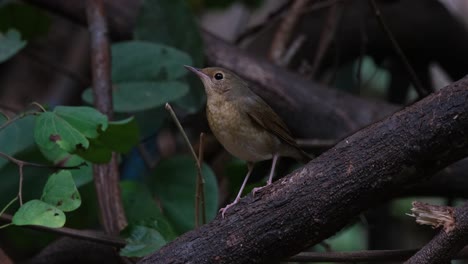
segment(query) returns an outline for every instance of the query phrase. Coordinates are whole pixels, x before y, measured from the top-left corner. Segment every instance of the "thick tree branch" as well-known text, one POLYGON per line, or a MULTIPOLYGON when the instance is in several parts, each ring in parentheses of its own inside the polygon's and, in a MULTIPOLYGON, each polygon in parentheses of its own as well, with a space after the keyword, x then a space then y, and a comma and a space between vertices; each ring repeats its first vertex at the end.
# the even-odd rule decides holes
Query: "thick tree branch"
MULTIPOLYGON (((454 225, 452 225, 444 226, 434 238, 405 263, 412 264, 428 264, 449 263, 452 258, 466 245, 468 244, 468 203, 465 203, 463 206, 456 208, 453 214, 454 221, 454 225)), ((453 209, 449 208, 449 212, 453 209)))
MULTIPOLYGON (((93 92, 94 104, 98 110, 107 115, 108 119, 112 119, 113 114, 111 77, 110 70, 110 47, 108 37, 107 24, 103 4, 103 0, 87 0, 87 15, 89 27, 91 47, 92 77, 93 92)), ((117 234, 127 225, 119 188, 119 176, 117 154, 113 153, 111 160, 108 164, 98 165, 93 165, 93 175, 100 209, 101 217, 105 231, 110 234, 117 234)))
POLYGON ((385 119, 355 133, 306 165, 268 187, 254 197, 250 195, 240 201, 224 219, 218 217, 210 223, 183 235, 154 254, 142 260, 141 263, 262 263, 291 256, 306 248, 319 242, 340 230, 353 218, 376 203, 387 198, 404 185, 427 177, 442 168, 468 154, 468 76, 461 80, 431 95, 417 103, 385 119))

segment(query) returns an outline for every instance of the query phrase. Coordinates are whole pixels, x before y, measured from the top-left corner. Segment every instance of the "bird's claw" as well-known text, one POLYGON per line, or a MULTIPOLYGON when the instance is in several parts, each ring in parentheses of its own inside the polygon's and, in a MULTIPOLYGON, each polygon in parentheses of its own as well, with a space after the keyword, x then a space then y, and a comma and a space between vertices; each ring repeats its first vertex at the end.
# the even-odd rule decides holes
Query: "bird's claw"
POLYGON ((266 186, 258 187, 254 188, 252 191, 253 196, 255 197, 256 192, 257 192, 268 186, 269 185, 264 185, 266 186))
POLYGON ((227 205, 223 208, 222 207, 219 211, 221 214, 223 219, 224 217, 225 219, 225 214, 227 210, 238 202, 238 200, 235 200, 234 202, 227 205))

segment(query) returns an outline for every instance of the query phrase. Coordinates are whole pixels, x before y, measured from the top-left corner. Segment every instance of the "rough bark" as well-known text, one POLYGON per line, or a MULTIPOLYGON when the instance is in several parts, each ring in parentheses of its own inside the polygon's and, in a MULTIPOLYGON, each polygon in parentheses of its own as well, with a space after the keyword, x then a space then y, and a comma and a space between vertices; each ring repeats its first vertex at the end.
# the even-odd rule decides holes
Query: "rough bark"
POLYGON ((334 234, 360 213, 393 193, 406 184, 420 180, 468 154, 468 77, 465 78, 433 94, 421 101, 385 119, 355 133, 306 165, 268 187, 254 197, 250 195, 244 199, 228 213, 225 219, 218 217, 210 223, 183 235, 154 254, 143 259, 140 263, 264 263, 293 255, 305 248, 313 245, 334 234))

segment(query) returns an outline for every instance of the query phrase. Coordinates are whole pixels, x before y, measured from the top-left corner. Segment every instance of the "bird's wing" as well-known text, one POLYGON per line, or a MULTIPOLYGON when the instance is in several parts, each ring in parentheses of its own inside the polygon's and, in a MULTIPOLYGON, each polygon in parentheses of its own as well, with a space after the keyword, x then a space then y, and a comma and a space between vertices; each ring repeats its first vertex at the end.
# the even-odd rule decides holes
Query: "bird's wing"
POLYGON ((255 123, 262 127, 269 132, 288 144, 296 148, 299 148, 296 142, 292 136, 288 128, 281 119, 273 110, 270 106, 265 103, 263 99, 262 99, 256 95, 253 96, 244 97, 241 105, 245 106, 244 110, 248 117, 255 123))

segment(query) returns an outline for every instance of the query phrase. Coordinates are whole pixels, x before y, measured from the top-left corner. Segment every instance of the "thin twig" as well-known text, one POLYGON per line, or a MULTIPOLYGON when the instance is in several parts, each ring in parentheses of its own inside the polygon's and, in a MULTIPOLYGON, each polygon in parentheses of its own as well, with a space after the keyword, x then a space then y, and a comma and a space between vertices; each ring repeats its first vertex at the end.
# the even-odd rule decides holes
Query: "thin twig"
POLYGON ((338 22, 341 15, 342 7, 339 2, 335 2, 330 8, 327 15, 324 26, 323 27, 320 36, 319 44, 316 52, 310 75, 313 79, 315 77, 321 63, 330 45, 334 39, 336 30, 338 27, 338 22))
POLYGON ((30 115, 38 114, 37 113, 36 111, 32 112, 28 112, 22 113, 18 115, 14 116, 14 117, 9 119, 0 126, 0 131, 7 127, 16 121, 30 115))
POLYGON ((19 170, 19 185, 18 196, 20 205, 23 205, 22 195, 23 177, 23 166, 38 167, 44 168, 61 169, 78 169, 82 166, 87 164, 84 161, 80 164, 73 166, 64 166, 48 165, 35 163, 19 160, 5 153, 1 152, 0 153, 0 157, 8 160, 14 163, 18 166, 19 170))
POLYGON ((306 5, 309 1, 305 0, 295 0, 292 5, 290 9, 284 18, 277 31, 273 39, 269 54, 269 58, 274 62, 278 64, 283 56, 286 46, 289 41, 291 35, 295 25, 301 14, 301 11, 306 5))
POLYGON ((63 166, 51 165, 35 163, 21 160, 15 158, 5 153, 1 152, 0 153, 0 158, 3 158, 8 160, 14 163, 19 166, 19 165, 23 165, 25 166, 42 168, 55 169, 71 169, 71 170, 80 168, 87 165, 85 161, 77 165, 71 166, 63 166))
POLYGON ((385 22, 377 5, 374 0, 369 0, 370 3, 375 13, 376 18, 390 41, 395 51, 400 58, 406 69, 411 78, 417 93, 418 93, 419 98, 423 98, 431 92, 426 89, 423 86, 417 75, 397 41, 388 27, 385 22))
POLYGON ((202 224, 206 224, 206 208, 205 201, 204 188, 205 180, 202 175, 201 172, 201 168, 203 163, 204 143, 204 132, 200 133, 198 162, 198 166, 200 169, 198 174, 197 172, 197 194, 200 198, 200 204, 202 211, 202 224))
POLYGON ((198 158, 196 153, 192 145, 191 144, 189 139, 183 128, 174 111, 169 103, 166 103, 165 107, 166 109, 170 114, 172 118, 173 119, 182 135, 190 150, 192 155, 198 164, 198 158))
POLYGON ((18 164, 19 172, 19 185, 18 193, 19 203, 21 207, 23 204, 22 195, 23 179, 23 168, 24 164, 18 164))
POLYGON ((43 112, 47 112, 47 111, 42 105, 37 102, 33 102, 30 104, 36 106, 43 112))
POLYGON ((4 207, 0 213, 0 216, 3 215, 6 210, 19 198, 17 197, 14 198, 4 207))
MULTIPOLYGON (((119 237, 107 235, 103 233, 95 231, 85 230, 79 230, 71 228, 64 227, 60 228, 51 228, 43 226, 27 225, 22 227, 24 227, 35 230, 44 231, 50 233, 58 234, 83 240, 90 241, 112 246, 119 247, 124 247, 126 244, 125 240, 119 237)), ((7 222, 7 225, 10 225, 12 220, 12 216, 5 214, 0 216, 0 221, 7 222)))
POLYGON ((279 62, 279 65, 282 66, 287 66, 290 62, 291 60, 298 51, 301 46, 302 46, 306 39, 306 38, 305 34, 302 34, 295 38, 295 39, 291 44, 284 54, 279 62))
MULTIPOLYGON (((182 135, 185 141, 189 148, 192 155, 195 160, 197 169, 197 174, 196 183, 200 179, 204 181, 203 179, 201 167, 201 162, 194 149, 188 137, 183 128, 174 111, 169 103, 166 103, 165 107, 166 109, 170 114, 175 123, 182 135)), ((198 189, 196 190, 195 209, 195 222, 196 226, 198 226, 199 220, 199 205, 197 197, 198 193, 198 189)), ((206 221, 206 218, 207 217, 203 216, 204 222, 206 221)), ((203 197, 203 206, 204 208, 204 194, 203 197)), ((204 191, 202 188, 201 192, 204 193, 204 191)), ((198 188, 198 184, 197 184, 196 184, 196 188, 198 188)), ((202 214, 204 215, 205 213, 202 214)))

